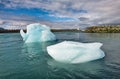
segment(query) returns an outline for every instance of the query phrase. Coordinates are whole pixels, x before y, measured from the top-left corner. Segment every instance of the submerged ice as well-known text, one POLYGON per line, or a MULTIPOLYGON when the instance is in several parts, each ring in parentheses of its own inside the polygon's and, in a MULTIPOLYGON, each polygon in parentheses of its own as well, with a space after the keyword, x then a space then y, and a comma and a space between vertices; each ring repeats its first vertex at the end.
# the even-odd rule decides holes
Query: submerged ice
POLYGON ((106 55, 104 53, 100 48, 102 45, 102 43, 96 43, 98 42, 92 43, 82 43, 69 41, 66 41, 53 45, 47 47, 48 54, 54 59, 57 61, 68 63, 81 63, 90 61, 102 58, 106 55))
POLYGON ((38 23, 33 23, 35 24, 31 24, 27 26, 27 33, 23 33, 25 32, 22 30, 20 30, 20 33, 22 37, 25 42, 25 43, 36 42, 42 42, 49 41, 56 40, 56 38, 54 34, 50 31, 50 28, 45 25, 42 25, 38 23))

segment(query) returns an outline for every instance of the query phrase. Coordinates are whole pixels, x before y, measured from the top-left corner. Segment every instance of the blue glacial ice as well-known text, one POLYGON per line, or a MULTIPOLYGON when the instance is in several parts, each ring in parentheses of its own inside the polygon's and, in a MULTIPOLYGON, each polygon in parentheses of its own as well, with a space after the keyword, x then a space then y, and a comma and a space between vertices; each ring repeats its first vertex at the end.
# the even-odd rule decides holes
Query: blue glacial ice
POLYGON ((55 35, 51 32, 49 27, 48 26, 37 23, 35 23, 33 24, 27 25, 27 33, 23 33, 25 32, 22 30, 20 30, 20 33, 22 37, 26 44, 27 43, 36 42, 40 42, 51 41, 56 40, 56 39, 55 35))
POLYGON ((71 63, 73 64, 78 63, 82 63, 90 61, 99 59, 104 57, 105 56, 104 52, 99 48, 104 44, 96 42, 94 43, 82 43, 70 41, 66 41, 53 45, 47 47, 48 54, 54 59, 57 61, 67 63, 71 63))

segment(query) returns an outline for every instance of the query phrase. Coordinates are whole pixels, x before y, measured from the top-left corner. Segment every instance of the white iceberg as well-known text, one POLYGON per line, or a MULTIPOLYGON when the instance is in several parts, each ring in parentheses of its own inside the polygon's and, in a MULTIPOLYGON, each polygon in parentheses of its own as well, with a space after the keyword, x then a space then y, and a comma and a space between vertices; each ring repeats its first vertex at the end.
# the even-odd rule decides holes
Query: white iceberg
POLYGON ((100 43, 95 42, 97 43, 82 43, 69 41, 65 41, 54 45, 52 45, 47 47, 48 54, 54 59, 57 61, 61 62, 70 63, 75 63, 73 64, 77 63, 81 63, 90 61, 102 58, 105 56, 104 52, 99 48, 104 44, 100 43))
POLYGON ((35 24, 31 24, 27 26, 27 33, 23 33, 25 32, 22 30, 20 30, 20 33, 22 37, 25 42, 25 43, 36 42, 42 42, 49 41, 56 40, 56 38, 54 34, 50 31, 50 28, 45 25, 42 25, 38 23, 33 23, 35 24))

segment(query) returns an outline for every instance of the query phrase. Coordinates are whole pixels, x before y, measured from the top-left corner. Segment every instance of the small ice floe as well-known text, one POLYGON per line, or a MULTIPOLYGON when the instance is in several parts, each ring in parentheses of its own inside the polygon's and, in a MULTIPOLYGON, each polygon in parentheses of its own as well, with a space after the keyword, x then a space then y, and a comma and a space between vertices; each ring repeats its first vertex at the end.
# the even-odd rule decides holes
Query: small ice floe
POLYGON ((96 42, 94 43, 82 43, 69 41, 66 41, 53 45, 47 47, 48 54, 54 59, 57 61, 67 63, 75 63, 73 64, 77 63, 81 63, 90 61, 99 59, 104 57, 105 56, 104 52, 99 48, 104 44, 96 42))
POLYGON ((56 40, 56 39, 55 35, 51 32, 49 27, 48 26, 37 23, 33 23, 35 24, 31 24, 27 26, 27 33, 23 33, 25 32, 22 30, 20 30, 20 33, 22 37, 25 42, 25 43, 38 42, 42 42, 56 40))

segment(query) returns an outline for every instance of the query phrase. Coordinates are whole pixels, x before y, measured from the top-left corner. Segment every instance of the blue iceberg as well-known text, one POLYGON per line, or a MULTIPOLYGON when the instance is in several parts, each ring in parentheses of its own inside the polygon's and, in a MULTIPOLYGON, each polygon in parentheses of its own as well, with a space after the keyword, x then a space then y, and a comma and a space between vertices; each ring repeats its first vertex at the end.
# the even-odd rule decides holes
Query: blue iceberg
POLYGON ((82 43, 70 41, 66 41, 53 45, 47 47, 48 54, 54 59, 57 61, 67 63, 74 63, 72 64, 78 63, 82 63, 90 61, 99 59, 104 57, 105 56, 104 52, 99 48, 104 44, 100 43, 96 43, 98 42, 92 43, 82 43))
POLYGON ((22 30, 20 30, 20 33, 22 37, 26 44, 27 43, 36 42, 40 42, 51 41, 56 40, 56 39, 55 35, 51 32, 49 27, 48 26, 37 23, 33 23, 35 24, 31 24, 27 26, 27 33, 23 33, 25 32, 22 30))

